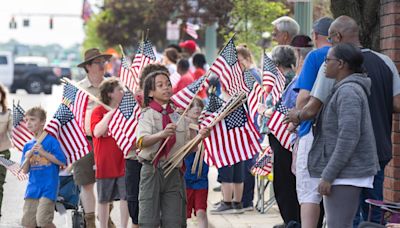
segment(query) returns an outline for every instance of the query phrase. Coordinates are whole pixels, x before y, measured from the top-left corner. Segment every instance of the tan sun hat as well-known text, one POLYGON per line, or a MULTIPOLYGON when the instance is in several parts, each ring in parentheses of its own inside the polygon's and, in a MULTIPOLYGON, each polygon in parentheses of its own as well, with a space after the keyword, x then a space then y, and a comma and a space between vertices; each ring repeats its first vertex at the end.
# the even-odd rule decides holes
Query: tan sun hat
POLYGON ((112 56, 112 55, 104 53, 101 53, 99 49, 97 48, 93 48, 86 50, 86 51, 84 55, 84 61, 76 66, 79 67, 83 67, 89 62, 94 59, 99 57, 103 57, 107 60, 109 60, 112 56))

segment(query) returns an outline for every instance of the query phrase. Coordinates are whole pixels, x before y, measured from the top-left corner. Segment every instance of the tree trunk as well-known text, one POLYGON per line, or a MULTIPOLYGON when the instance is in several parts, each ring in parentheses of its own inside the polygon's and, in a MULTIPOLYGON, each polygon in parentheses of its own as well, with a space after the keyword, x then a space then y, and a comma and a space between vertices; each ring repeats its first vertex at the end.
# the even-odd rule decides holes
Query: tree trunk
POLYGON ((360 41, 363 46, 372 49, 376 51, 380 50, 379 44, 380 34, 380 22, 379 18, 380 6, 380 0, 331 0, 331 11, 335 19, 336 18, 342 15, 346 15, 351 17, 355 19, 360 28, 360 41))

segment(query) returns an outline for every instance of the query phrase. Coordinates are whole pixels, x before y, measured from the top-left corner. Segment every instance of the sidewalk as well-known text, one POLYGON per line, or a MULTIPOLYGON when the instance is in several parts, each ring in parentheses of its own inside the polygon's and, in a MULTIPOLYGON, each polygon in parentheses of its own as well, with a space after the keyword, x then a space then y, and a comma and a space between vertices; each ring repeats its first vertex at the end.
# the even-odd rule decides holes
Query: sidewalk
MULTIPOLYGON (((256 210, 242 214, 234 215, 211 215, 209 212, 212 208, 213 204, 221 200, 221 192, 214 192, 212 189, 220 184, 217 181, 217 171, 215 167, 211 167, 209 173, 209 184, 208 207, 208 212, 209 228, 271 228, 273 225, 282 223, 282 220, 279 214, 277 206, 275 204, 266 214, 261 214, 256 210)), ((7 173, 6 182, 4 186, 4 195, 2 211, 2 216, 0 219, 0 228, 7 228, 20 227, 20 220, 22 216, 23 199, 27 181, 18 181, 17 178, 10 173, 7 173)), ((71 222, 71 212, 69 209, 66 215, 62 215, 55 213, 54 218, 54 222, 57 228, 67 228, 72 227, 71 222)), ((120 227, 119 212, 119 202, 114 202, 114 209, 111 214, 111 216, 117 227, 120 227)), ((188 228, 196 228, 197 226, 196 218, 187 220, 188 228)), ((15 161, 19 161, 22 153, 12 151, 11 159, 15 161)), ((266 189, 265 199, 269 199, 269 189, 266 189)), ((254 202, 255 204, 257 199, 255 196, 254 202)))
MULTIPOLYGON (((246 212, 242 214, 226 215, 211 215, 210 212, 213 204, 221 200, 221 192, 214 192, 212 189, 220 184, 216 181, 218 173, 216 167, 211 167, 209 173, 209 182, 208 205, 208 219, 210 228, 272 228, 274 225, 284 223, 280 216, 279 211, 277 205, 274 205, 267 213, 263 214, 259 213, 257 210, 246 212)), ((188 227, 193 228, 197 227, 196 218, 188 219, 188 227)), ((265 192, 265 200, 269 199, 269 187, 265 192)), ((254 204, 256 204, 257 198, 256 195, 254 199, 254 204)))

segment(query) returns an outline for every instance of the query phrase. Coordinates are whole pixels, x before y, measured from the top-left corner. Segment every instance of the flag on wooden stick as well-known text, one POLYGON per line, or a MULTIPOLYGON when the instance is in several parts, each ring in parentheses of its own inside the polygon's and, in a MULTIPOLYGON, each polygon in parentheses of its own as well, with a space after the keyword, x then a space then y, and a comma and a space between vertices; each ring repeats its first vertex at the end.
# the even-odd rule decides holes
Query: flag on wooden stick
POLYGON ((126 156, 132 148, 136 141, 136 128, 138 124, 138 118, 140 114, 140 106, 134 98, 132 93, 129 91, 125 91, 124 95, 118 107, 112 116, 110 121, 108 130, 111 135, 116 141, 117 144, 126 156))
POLYGON ((0 156, 0 165, 4 166, 6 169, 10 171, 13 175, 17 177, 17 179, 21 181, 26 180, 28 179, 28 175, 27 175, 20 171, 20 166, 19 164, 15 162, 5 158, 4 156, 0 156))
POLYGON ((237 51, 234 43, 232 37, 212 65, 210 69, 213 72, 219 77, 224 90, 226 90, 231 96, 237 93, 242 92, 247 92, 251 91, 247 87, 244 81, 243 77, 243 73, 238 60, 237 51))
POLYGON ((63 151, 67 159, 68 165, 78 160, 87 154, 91 149, 83 129, 79 125, 76 120, 73 113, 66 105, 62 103, 50 121, 45 127, 45 131, 57 138, 61 145, 63 151))
POLYGON ((12 142, 15 148, 19 150, 20 151, 22 151, 24 146, 27 142, 33 138, 33 134, 27 129, 26 123, 24 119, 25 113, 24 109, 19 104, 13 104, 13 127, 11 135, 12 137, 12 142))

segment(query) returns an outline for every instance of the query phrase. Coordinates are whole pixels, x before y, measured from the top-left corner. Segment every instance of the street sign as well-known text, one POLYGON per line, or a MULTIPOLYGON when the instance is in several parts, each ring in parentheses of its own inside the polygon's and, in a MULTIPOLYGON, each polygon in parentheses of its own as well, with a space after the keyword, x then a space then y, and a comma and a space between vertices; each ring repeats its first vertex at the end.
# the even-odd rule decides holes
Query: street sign
POLYGON ((179 40, 180 26, 180 21, 176 21, 174 24, 172 21, 168 21, 167 24, 167 40, 179 40))

